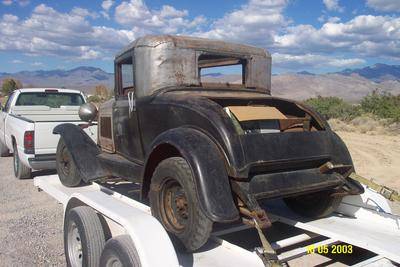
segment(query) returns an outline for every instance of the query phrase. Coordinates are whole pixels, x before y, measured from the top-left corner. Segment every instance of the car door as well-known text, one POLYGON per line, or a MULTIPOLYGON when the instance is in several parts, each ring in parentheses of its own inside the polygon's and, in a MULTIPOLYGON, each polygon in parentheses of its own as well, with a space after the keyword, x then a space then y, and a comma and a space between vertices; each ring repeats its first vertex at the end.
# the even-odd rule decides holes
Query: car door
POLYGON ((125 54, 116 59, 115 67, 116 79, 115 81, 116 85, 115 91, 116 97, 113 107, 113 125, 115 148, 117 153, 129 159, 138 163, 143 163, 143 152, 139 127, 136 105, 134 70, 134 64, 133 51, 130 52, 125 54))
POLYGON ((6 122, 7 114, 10 112, 11 104, 14 98, 15 94, 14 92, 10 94, 2 110, 1 109, 0 122, 0 140, 5 144, 10 143, 5 141, 10 137, 6 135, 6 122))

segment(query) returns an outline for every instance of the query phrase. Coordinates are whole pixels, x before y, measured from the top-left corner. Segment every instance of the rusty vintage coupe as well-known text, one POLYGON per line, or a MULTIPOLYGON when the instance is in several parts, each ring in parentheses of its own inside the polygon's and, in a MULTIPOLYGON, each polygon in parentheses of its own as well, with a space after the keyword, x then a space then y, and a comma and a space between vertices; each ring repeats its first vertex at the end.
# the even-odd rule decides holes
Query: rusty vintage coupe
MULTIPOLYGON (((348 176, 354 171, 352 160, 344 143, 331 129, 325 119, 310 108, 298 102, 271 96, 271 56, 264 49, 219 41, 188 37, 163 35, 142 37, 132 43, 115 57, 115 98, 101 105, 97 117, 99 127, 97 144, 90 139, 79 126, 68 124, 59 125, 53 132, 61 135, 57 153, 57 170, 63 185, 74 187, 96 180, 118 177, 141 185, 141 199, 150 205, 153 213, 170 233, 177 237, 189 251, 197 250, 208 240, 214 222, 228 223, 240 220, 264 228, 270 224, 266 214, 259 204, 261 200, 282 198, 291 209, 303 216, 319 217, 328 215, 335 209, 345 195, 362 193, 362 187, 348 176), (203 73, 207 68, 236 65, 241 71, 241 79, 233 82, 210 82, 203 73)), ((81 108, 80 117, 91 122, 98 111, 92 106, 86 104, 81 108)))

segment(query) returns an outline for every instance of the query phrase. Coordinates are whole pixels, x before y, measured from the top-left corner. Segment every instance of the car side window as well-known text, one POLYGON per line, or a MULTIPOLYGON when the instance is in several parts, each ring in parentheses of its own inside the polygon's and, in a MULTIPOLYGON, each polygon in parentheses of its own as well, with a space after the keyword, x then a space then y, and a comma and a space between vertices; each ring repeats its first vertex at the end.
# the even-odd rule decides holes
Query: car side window
POLYGON ((132 57, 127 57, 127 58, 118 63, 117 70, 119 73, 118 77, 119 81, 119 95, 126 96, 127 96, 129 92, 134 92, 134 75, 133 62, 132 57))
POLYGON ((9 112, 12 101, 15 95, 15 93, 11 93, 7 100, 6 104, 5 105, 4 110, 7 114, 9 112))

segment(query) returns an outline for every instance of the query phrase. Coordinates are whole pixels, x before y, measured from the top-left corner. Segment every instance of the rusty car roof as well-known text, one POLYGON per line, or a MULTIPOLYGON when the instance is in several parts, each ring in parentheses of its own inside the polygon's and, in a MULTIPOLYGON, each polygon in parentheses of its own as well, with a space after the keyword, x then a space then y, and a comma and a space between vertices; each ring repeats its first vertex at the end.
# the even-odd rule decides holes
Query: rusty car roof
POLYGON ((262 48, 246 45, 222 41, 203 38, 193 37, 187 36, 165 35, 147 35, 137 39, 124 48, 118 53, 116 54, 116 58, 122 55, 132 49, 136 47, 146 47, 155 48, 161 44, 169 44, 171 48, 184 48, 198 50, 232 53, 237 54, 242 54, 263 56, 270 57, 269 52, 262 48))

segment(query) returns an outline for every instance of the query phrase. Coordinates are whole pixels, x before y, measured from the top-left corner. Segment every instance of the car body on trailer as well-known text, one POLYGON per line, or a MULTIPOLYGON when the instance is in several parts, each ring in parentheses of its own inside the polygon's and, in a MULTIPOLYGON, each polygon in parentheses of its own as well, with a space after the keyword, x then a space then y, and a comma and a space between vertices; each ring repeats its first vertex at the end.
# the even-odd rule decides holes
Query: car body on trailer
MULTIPOLYGON (((352 160, 344 143, 331 129, 325 119, 310 108, 298 102, 271 96, 271 56, 263 49, 250 46, 192 37, 162 35, 141 37, 124 49, 115 57, 115 98, 100 106, 98 117, 98 143, 93 143, 76 125, 66 124, 57 126, 54 132, 61 135, 57 153, 57 169, 61 182, 68 186, 77 186, 91 181, 113 177, 119 177, 141 184, 141 199, 149 202, 154 216, 190 251, 200 248, 208 239, 213 223, 227 223, 240 220, 260 228, 268 227, 270 223, 265 212, 259 205, 259 200, 284 198, 288 206, 300 214, 313 217, 326 216, 336 208, 343 196, 363 192, 361 185, 348 177, 354 170, 352 160), (204 69, 238 65, 241 70, 241 79, 236 83, 209 83, 205 78, 204 69)), ((81 111, 86 120, 93 120, 97 114, 93 106, 84 105, 81 111)))
MULTIPOLYGON (((45 88, 27 88, 23 89, 17 89, 10 94, 4 107, 1 108, 0 131, 0 148, 1 156, 6 156, 12 151, 14 159, 14 173, 17 178, 27 178, 31 176, 31 170, 55 169, 55 157, 59 136, 52 134, 53 129, 59 124, 67 122, 75 124, 87 124, 80 119, 78 115, 79 107, 86 102, 86 98, 82 92, 75 90, 67 89, 45 88)), ((93 138, 97 138, 96 128, 92 127, 88 132, 93 138)))

